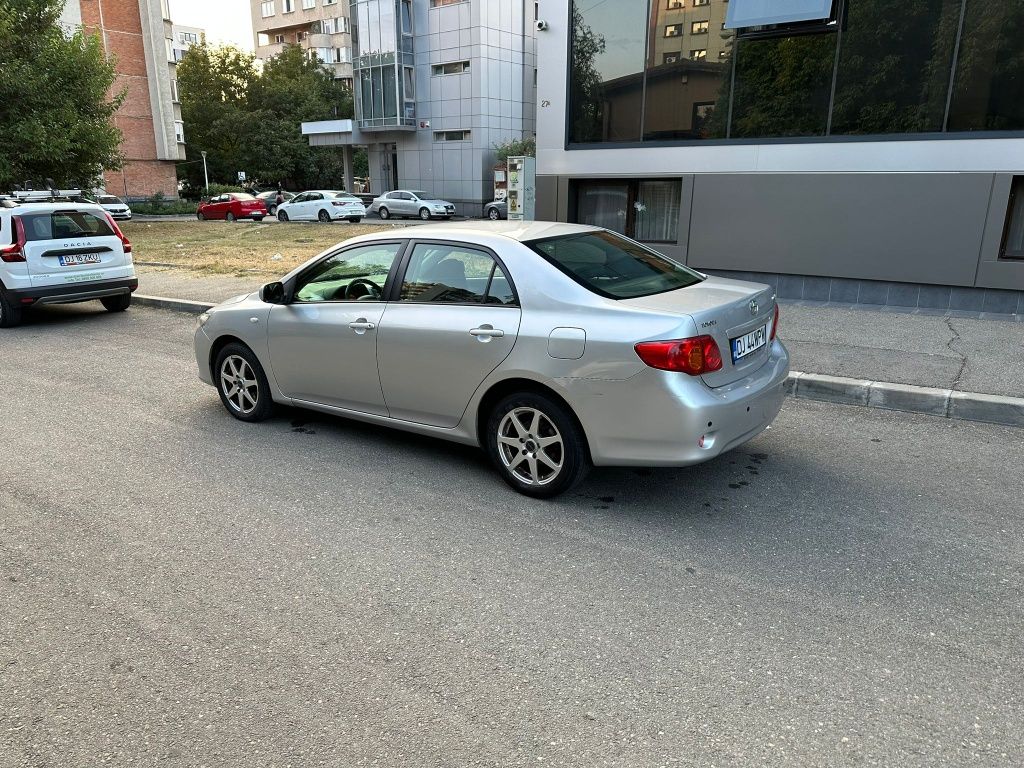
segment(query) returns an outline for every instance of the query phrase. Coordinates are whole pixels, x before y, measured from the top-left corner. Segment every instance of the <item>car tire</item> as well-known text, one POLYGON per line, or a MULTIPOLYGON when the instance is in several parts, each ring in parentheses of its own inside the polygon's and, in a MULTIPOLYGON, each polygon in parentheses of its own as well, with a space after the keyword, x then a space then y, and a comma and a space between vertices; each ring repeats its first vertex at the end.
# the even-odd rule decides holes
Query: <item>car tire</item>
POLYGON ((330 223, 331 217, 328 211, 321 209, 318 213, 317 217, 319 222, 324 223, 330 223))
POLYGON ((572 413, 561 403, 546 395, 533 392, 521 392, 504 397, 492 410, 486 426, 486 448, 493 464, 506 483, 520 493, 537 498, 551 498, 569 490, 582 481, 591 468, 589 453, 583 433, 572 413))
POLYGON ((105 297, 100 299, 102 305, 108 312, 115 313, 122 312, 128 309, 131 304, 132 297, 131 293, 126 293, 113 296, 105 297))
POLYGON ((226 345, 216 356, 212 373, 222 404, 233 417, 246 422, 258 422, 269 418, 273 413, 275 406, 271 396, 268 380, 261 364, 250 348, 240 343, 234 342, 226 345), (245 382, 241 387, 237 386, 239 381, 245 382))
POLYGON ((271 205, 268 209, 268 215, 273 216, 275 216, 277 211, 277 206, 275 205, 271 205))
POLYGON ((200 222, 205 220, 205 216, 201 211, 197 211, 197 218, 200 222))
POLYGON ((431 217, 430 210, 424 207, 419 210, 419 218, 424 221, 429 221, 431 217))
POLYGON ((225 218, 228 223, 233 223, 237 220, 236 219, 235 215, 231 212, 230 211, 226 214, 225 218))
POLYGON ((361 222, 362 218, 363 217, 351 217, 347 220, 352 223, 357 224, 361 222))
POLYGON ((279 222, 286 223, 290 220, 287 212, 283 210, 279 210, 277 213, 277 218, 279 222))
POLYGON ((19 305, 13 303, 10 299, 8 292, 0 285, 0 328, 10 328, 15 327, 21 324, 23 315, 23 308, 19 305))
POLYGON ((380 219, 384 220, 388 220, 390 217, 390 213, 387 208, 383 206, 379 208, 378 213, 380 219))
POLYGON ((492 208, 488 209, 487 215, 490 220, 495 221, 500 220, 500 214, 497 208, 492 208))

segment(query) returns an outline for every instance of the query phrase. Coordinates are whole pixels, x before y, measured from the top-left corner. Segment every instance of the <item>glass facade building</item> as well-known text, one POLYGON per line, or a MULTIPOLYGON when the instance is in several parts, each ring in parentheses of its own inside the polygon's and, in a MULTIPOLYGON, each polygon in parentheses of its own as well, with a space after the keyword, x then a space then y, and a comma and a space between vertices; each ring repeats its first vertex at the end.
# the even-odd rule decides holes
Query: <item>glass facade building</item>
POLYGON ((885 137, 913 135, 1024 131, 1024 0, 836 0, 831 20, 726 30, 727 3, 722 0, 625 0, 597 4, 583 0, 572 0, 569 90, 571 121, 567 139, 570 144, 851 137, 885 137))
POLYGON ((353 62, 358 124, 362 130, 393 130, 397 128, 416 128, 414 57, 414 37, 412 0, 352 0, 350 12, 353 26, 354 48, 353 62))

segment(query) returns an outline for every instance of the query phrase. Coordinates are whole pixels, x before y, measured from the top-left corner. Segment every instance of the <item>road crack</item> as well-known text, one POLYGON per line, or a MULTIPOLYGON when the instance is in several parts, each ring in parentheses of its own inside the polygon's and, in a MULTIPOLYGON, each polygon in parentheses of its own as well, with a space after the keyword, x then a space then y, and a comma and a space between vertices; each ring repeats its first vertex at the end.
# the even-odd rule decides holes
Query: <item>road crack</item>
POLYGON ((962 340, 960 334, 954 327, 952 323, 952 318, 947 316, 944 319, 951 334, 951 338, 947 343, 947 348, 960 359, 960 367, 956 375, 952 384, 951 389, 956 390, 960 390, 961 381, 966 371, 968 364, 968 358, 962 351, 954 346, 959 344, 962 340))

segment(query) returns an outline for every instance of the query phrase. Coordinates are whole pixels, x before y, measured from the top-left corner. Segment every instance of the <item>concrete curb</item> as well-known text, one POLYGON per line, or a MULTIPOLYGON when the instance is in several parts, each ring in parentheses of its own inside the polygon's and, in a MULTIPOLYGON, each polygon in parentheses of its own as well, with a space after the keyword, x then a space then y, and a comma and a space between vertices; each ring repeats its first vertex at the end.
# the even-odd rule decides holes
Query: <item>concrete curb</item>
POLYGON ((976 421, 1024 428, 1024 398, 1019 398, 849 378, 792 371, 785 386, 787 394, 795 397, 851 405, 917 413, 954 419, 976 421))
MULTIPOLYGON (((792 371, 784 385, 786 394, 797 398, 823 401, 841 404, 917 413, 953 419, 976 421, 1024 428, 1024 398, 1018 398, 925 387, 792 371)), ((209 303, 135 294, 133 304, 193 314, 201 314, 215 305, 209 303)))
POLYGON ((214 304, 180 299, 134 294, 131 301, 136 305, 165 309, 194 314, 200 314, 215 306, 214 304))

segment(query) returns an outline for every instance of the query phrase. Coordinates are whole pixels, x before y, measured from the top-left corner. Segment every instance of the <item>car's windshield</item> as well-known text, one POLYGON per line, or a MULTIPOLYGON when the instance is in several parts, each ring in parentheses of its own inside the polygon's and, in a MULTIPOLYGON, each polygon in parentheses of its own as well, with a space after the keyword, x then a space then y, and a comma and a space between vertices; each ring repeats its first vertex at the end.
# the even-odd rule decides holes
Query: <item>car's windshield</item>
POLYGON ((687 287, 702 281, 701 275, 640 244, 609 231, 597 231, 582 234, 557 237, 525 243, 532 249, 583 286, 602 296, 617 299, 637 298, 687 287))
POLYGON ((350 194, 346 193, 337 193, 333 196, 337 199, 341 200, 356 201, 358 202, 358 198, 350 194))
POLYGON ((100 196, 98 201, 102 204, 106 204, 108 205, 113 204, 121 204, 121 200, 116 197, 112 196, 100 196))
POLYGON ((413 195, 420 199, 430 199, 431 197, 427 192, 423 191, 414 191, 409 192, 413 195))

